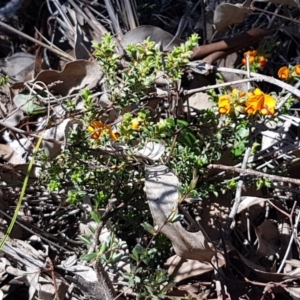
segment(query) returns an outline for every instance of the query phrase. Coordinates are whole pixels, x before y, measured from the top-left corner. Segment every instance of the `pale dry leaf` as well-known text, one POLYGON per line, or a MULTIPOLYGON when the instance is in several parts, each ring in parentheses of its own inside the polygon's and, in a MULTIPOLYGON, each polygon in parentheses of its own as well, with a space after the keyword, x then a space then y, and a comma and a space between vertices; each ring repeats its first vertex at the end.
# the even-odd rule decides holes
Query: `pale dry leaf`
POLYGON ((15 276, 17 280, 23 282, 29 286, 29 291, 28 300, 32 300, 36 292, 39 288, 39 283, 38 285, 40 274, 40 269, 33 268, 29 268, 25 271, 9 266, 6 270, 9 275, 15 276))
POLYGON ((32 140, 31 138, 19 138, 18 140, 14 139, 15 140, 10 139, 8 132, 5 132, 3 136, 4 139, 9 147, 13 152, 16 157, 17 161, 18 159, 18 164, 22 164, 27 163, 28 156, 31 152, 32 140))
POLYGON ((210 100, 210 96, 206 93, 202 92, 198 92, 188 97, 188 99, 187 103, 184 104, 184 110, 187 111, 189 107, 191 109, 199 112, 199 111, 207 109, 211 109, 214 105, 213 101, 210 100))
POLYGON ((0 61, 0 68, 3 72, 5 74, 9 76, 14 82, 19 81, 23 81, 30 72, 33 71, 34 66, 35 62, 35 56, 31 54, 28 53, 18 52, 7 58, 0 61))
POLYGON ((148 38, 156 43, 161 43, 161 48, 162 46, 163 51, 171 51, 175 46, 179 46, 180 44, 184 42, 183 40, 176 38, 171 34, 161 29, 161 28, 149 25, 143 25, 127 32, 124 36, 121 41, 121 46, 125 47, 130 44, 136 44, 141 43, 148 38))
POLYGON ((201 262, 196 260, 184 259, 177 255, 175 255, 169 258, 168 258, 164 265, 168 268, 168 274, 173 278, 174 282, 178 283, 179 282, 186 279, 208 273, 209 272, 213 270, 213 268, 211 264, 205 262, 201 262))
MULTIPOLYGON (((286 274, 290 275, 288 276, 299 277, 300 275, 300 268, 299 267, 293 270, 286 274)), ((288 261, 285 262, 288 263, 288 261)))
POLYGON ((270 220, 265 220, 261 225, 255 228, 255 232, 258 239, 258 243, 257 254, 263 256, 267 256, 274 255, 277 251, 279 248, 279 233, 277 225, 274 221, 270 220))
POLYGON ((204 235, 202 231, 196 232, 189 232, 185 230, 179 222, 164 224, 172 212, 178 213, 176 207, 177 207, 179 196, 178 192, 179 182, 176 175, 164 165, 159 165, 157 166, 145 166, 146 175, 145 184, 145 188, 149 206, 150 208, 154 223, 156 225, 160 228, 162 227, 161 232, 169 238, 173 245, 175 253, 180 256, 187 259, 192 259, 202 261, 210 261, 215 252, 214 248, 209 243, 204 235))
POLYGON ((300 261, 295 259, 289 259, 291 260, 286 260, 286 263, 288 263, 294 267, 296 268, 300 268, 300 261))
MULTIPOLYGON (((240 75, 233 73, 225 72, 221 72, 222 77, 225 83, 226 82, 231 82, 243 79, 240 75)), ((247 83, 242 83, 238 84, 234 84, 234 88, 236 88, 242 91, 246 91, 248 90, 247 83)), ((234 55, 232 54, 228 56, 225 57, 227 58, 222 59, 222 61, 226 67, 230 67, 230 68, 235 65, 233 64, 231 64, 228 58, 232 57, 234 55)))
POLYGON ((266 198, 254 197, 247 196, 245 197, 241 197, 241 201, 237 211, 237 213, 240 213, 252 206, 257 205, 264 207, 266 201, 270 200, 266 198))
POLYGON ((13 149, 6 144, 0 144, 0 158, 9 163, 13 165, 22 164, 23 162, 23 160, 19 158, 18 154, 17 156, 13 149))
POLYGON ((160 158, 163 154, 165 150, 165 146, 163 144, 155 142, 149 142, 144 145, 142 149, 138 150, 137 153, 138 154, 142 155, 154 161, 156 161, 160 159, 160 158))
POLYGON ((237 4, 222 3, 217 6, 214 13, 214 24, 217 30, 219 31, 225 28, 230 25, 243 22, 247 14, 251 13, 251 10, 247 7, 242 7, 245 5, 237 4))
POLYGON ((84 278, 86 281, 91 282, 97 282, 97 275, 93 268, 89 267, 90 266, 76 265, 66 267, 65 265, 59 265, 58 267, 62 268, 72 273, 80 276, 84 278))
POLYGON ((61 145, 57 143, 50 142, 45 140, 42 141, 42 146, 44 150, 46 155, 50 158, 53 158, 60 154, 64 147, 67 143, 68 133, 71 130, 75 130, 81 125, 80 121, 71 118, 67 118, 69 119, 66 119, 61 123, 57 126, 46 130, 43 134, 43 137, 48 139, 52 139, 62 143, 61 145))
POLYGON ((2 103, 0 103, 0 109, 2 113, 2 121, 9 126, 17 126, 24 117, 24 112, 16 108, 12 103, 6 103, 5 105, 2 103))
POLYGON ((300 287, 284 287, 284 288, 291 296, 294 300, 300 300, 300 287))
MULTIPOLYGON (((53 283, 48 281, 48 283, 45 283, 39 284, 39 286, 37 290, 39 298, 43 300, 52 300, 56 298, 55 296, 56 294, 55 293, 56 291, 54 286, 53 283)), ((59 299, 66 299, 66 294, 68 290, 68 286, 60 279, 56 278, 57 294, 58 292, 59 299)))
MULTIPOLYGON (((76 91, 86 88, 93 89, 98 83, 103 75, 99 63, 95 61, 79 60, 67 63, 62 71, 49 70, 43 71, 38 74, 36 78, 30 81, 30 83, 38 82, 43 82, 49 89, 52 93, 59 94, 62 96, 66 96, 71 94, 76 91)), ((23 82, 19 82, 12 85, 11 89, 12 97, 18 94, 20 90, 23 90, 25 86, 23 82)))

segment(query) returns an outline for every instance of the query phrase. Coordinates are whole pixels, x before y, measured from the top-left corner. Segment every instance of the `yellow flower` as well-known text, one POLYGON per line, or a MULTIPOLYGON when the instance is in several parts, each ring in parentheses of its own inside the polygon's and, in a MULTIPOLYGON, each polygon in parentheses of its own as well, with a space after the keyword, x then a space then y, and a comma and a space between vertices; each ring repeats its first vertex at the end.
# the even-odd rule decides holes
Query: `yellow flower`
POLYGON ((218 105, 219 107, 219 113, 222 114, 226 114, 230 113, 231 107, 231 100, 229 96, 227 95, 223 95, 219 97, 218 105))
POLYGON ((247 96, 245 95, 247 94, 243 91, 237 90, 239 89, 234 88, 231 93, 232 96, 243 97, 247 96))
POLYGON ((102 135, 105 130, 108 130, 109 132, 110 138, 115 141, 118 140, 118 134, 113 132, 111 126, 105 124, 99 121, 93 121, 88 127, 88 131, 92 134, 90 135, 92 139, 99 139, 102 135))
POLYGON ((300 65, 298 64, 299 65, 295 65, 294 68, 296 74, 299 75, 300 75, 300 65))
POLYGON ((131 121, 132 129, 135 130, 139 130, 140 128, 140 123, 138 119, 136 118, 135 118, 131 121))
POLYGON ((264 94, 260 89, 256 88, 253 92, 249 92, 248 95, 248 99, 245 104, 246 106, 246 110, 245 108, 246 113, 251 114, 255 114, 259 112, 263 115, 273 115, 275 112, 276 100, 268 94, 264 94))
POLYGON ((285 80, 289 79, 290 75, 290 74, 289 70, 287 66, 285 66, 281 67, 278 71, 278 77, 283 80, 285 80))

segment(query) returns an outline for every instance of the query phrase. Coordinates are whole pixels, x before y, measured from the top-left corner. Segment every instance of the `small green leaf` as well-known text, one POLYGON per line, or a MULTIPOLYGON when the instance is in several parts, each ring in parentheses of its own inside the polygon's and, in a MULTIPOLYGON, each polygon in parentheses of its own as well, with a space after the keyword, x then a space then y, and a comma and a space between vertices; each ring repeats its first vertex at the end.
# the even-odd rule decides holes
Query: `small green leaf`
POLYGON ((174 223, 180 221, 184 218, 184 215, 180 214, 177 215, 170 220, 169 221, 170 223, 174 223))
POLYGON ((97 223, 99 223, 101 219, 101 218, 100 214, 94 211, 91 211, 90 214, 93 220, 97 223))
POLYGON ((90 261, 96 258, 97 257, 97 253, 89 253, 91 254, 86 254, 81 256, 80 258, 81 260, 90 261))
POLYGON ((44 107, 36 104, 34 102, 39 100, 36 97, 28 94, 27 95, 23 94, 17 94, 13 99, 14 104, 23 111, 27 113, 28 114, 37 114, 46 113, 47 109, 47 108, 44 107))

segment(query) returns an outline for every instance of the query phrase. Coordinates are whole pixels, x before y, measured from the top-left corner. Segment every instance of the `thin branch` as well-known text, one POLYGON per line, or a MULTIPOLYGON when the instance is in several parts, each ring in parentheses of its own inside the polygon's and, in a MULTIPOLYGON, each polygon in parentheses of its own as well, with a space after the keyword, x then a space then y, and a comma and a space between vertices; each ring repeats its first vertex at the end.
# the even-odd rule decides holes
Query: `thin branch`
POLYGON ((61 50, 58 50, 32 37, 12 27, 11 26, 0 21, 0 27, 4 28, 9 31, 18 35, 39 45, 57 54, 58 55, 63 57, 71 61, 75 61, 77 59, 73 57, 61 50))
POLYGON ((283 268, 284 265, 289 254, 291 250, 292 243, 294 239, 294 235, 297 235, 297 229, 300 218, 300 212, 299 210, 297 216, 293 229, 293 233, 290 238, 289 244, 286 251, 283 259, 277 271, 277 273, 280 273, 283 268))
MULTIPOLYGON (((26 135, 27 136, 31 136, 35 138, 40 138, 40 135, 26 132, 26 131, 20 129, 10 125, 5 122, 1 121, 0 122, 0 126, 2 126, 20 134, 26 135)), ((42 140, 46 141, 59 145, 63 144, 62 143, 54 139, 46 138, 43 137, 42 140)))
MULTIPOLYGON (((300 98, 300 90, 293 86, 284 82, 269 76, 264 75, 255 73, 256 72, 252 72, 251 71, 249 75, 247 71, 236 69, 223 67, 219 67, 208 64, 201 61, 194 61, 190 63, 189 62, 188 66, 190 69, 197 73, 202 74, 206 72, 215 71, 223 72, 232 73, 248 76, 250 75, 252 78, 256 78, 257 81, 264 81, 269 83, 280 87, 288 91, 296 96, 300 98)), ((188 94, 191 94, 192 89, 191 91, 188 91, 188 94)), ((204 88, 204 90, 209 88, 202 87, 204 88)), ((212 88, 213 86, 208 87, 212 88)), ((276 107, 279 108, 279 105, 276 107)), ((282 106, 281 102, 280 105, 282 106)))
POLYGON ((184 95, 188 95, 193 94, 197 92, 204 91, 210 89, 218 88, 222 87, 229 86, 237 84, 246 83, 253 81, 261 81, 256 78, 246 78, 248 79, 243 79, 229 82, 213 85, 205 86, 200 88, 189 90, 184 91, 184 95))
POLYGON ((222 165, 216 164, 211 164, 206 168, 211 169, 216 169, 223 170, 231 172, 239 173, 243 173, 244 175, 262 177, 267 178, 273 181, 289 183, 293 184, 298 185, 300 186, 300 180, 295 178, 281 177, 283 176, 274 175, 261 172, 249 169, 244 169, 231 166, 222 165))
MULTIPOLYGON (((234 220, 238 210, 241 201, 242 187, 243 189, 244 179, 244 173, 240 173, 239 181, 238 182, 235 197, 234 203, 228 218, 226 233, 228 236, 230 228, 232 222, 234 220)), ((244 170, 245 170, 251 153, 251 147, 248 147, 245 153, 242 164, 241 169, 244 170)))

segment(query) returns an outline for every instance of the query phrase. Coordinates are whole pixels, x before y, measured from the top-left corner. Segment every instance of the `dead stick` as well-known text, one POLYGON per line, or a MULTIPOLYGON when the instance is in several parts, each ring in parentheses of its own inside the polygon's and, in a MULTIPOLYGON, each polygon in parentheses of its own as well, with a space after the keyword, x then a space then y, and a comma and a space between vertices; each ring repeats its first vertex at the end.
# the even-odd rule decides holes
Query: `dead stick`
POLYGON ((289 183, 293 184, 298 185, 300 186, 300 180, 295 178, 281 177, 283 176, 274 175, 261 172, 249 169, 244 169, 231 166, 222 165, 216 164, 210 164, 209 166, 208 164, 208 169, 216 169, 233 172, 238 173, 242 173, 245 175, 262 177, 270 179, 273 181, 289 183))

